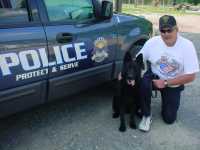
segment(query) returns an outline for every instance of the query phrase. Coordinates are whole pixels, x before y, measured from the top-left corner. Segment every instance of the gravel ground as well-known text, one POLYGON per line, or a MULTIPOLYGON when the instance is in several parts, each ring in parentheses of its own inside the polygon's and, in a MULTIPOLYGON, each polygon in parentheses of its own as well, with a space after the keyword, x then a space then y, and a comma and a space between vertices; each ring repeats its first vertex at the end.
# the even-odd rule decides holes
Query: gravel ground
MULTIPOLYGON (((175 124, 171 125, 166 125, 162 120, 160 116, 160 99, 158 98, 153 100, 152 106, 153 114, 153 124, 150 132, 144 133, 138 130, 127 129, 127 132, 123 133, 118 132, 119 123, 119 119, 112 119, 111 103, 113 91, 110 86, 106 84, 102 86, 83 92, 60 101, 43 106, 38 107, 29 111, 20 113, 0 120, 0 150, 134 150, 199 150, 200 144, 200 103, 199 99, 200 95, 200 74, 198 74, 196 80, 191 84, 187 85, 182 97, 178 118, 175 124)), ((199 58, 200 58, 200 34, 194 33, 181 33, 193 41, 197 49, 199 58)))

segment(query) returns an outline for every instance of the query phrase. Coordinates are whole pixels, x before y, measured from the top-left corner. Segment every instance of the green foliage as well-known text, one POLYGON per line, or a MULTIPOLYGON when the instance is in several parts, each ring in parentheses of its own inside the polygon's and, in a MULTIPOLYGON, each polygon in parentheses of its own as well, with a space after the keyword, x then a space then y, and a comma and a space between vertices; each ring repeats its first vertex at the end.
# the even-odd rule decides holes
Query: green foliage
POLYGON ((136 7, 135 9, 134 5, 128 4, 123 4, 122 12, 130 14, 135 14, 148 13, 146 14, 152 13, 167 14, 165 13, 180 15, 184 15, 185 13, 185 12, 181 10, 177 11, 178 10, 171 8, 173 7, 158 7, 143 5, 145 6, 138 5, 137 9, 136 7))
POLYGON ((188 0, 188 4, 189 3, 196 5, 200 3, 200 0, 188 0))
MULTIPOLYGON (((200 0, 160 0, 160 3, 164 3, 163 2, 166 4, 173 4, 173 2, 176 2, 177 4, 184 3, 194 4, 195 5, 200 4, 200 0)), ((143 2, 143 4, 152 4, 154 0, 121 0, 124 1, 122 2, 127 4, 128 3, 134 4, 135 1, 137 1, 138 4, 142 4, 140 3, 143 2)))
POLYGON ((166 7, 161 6, 159 7, 155 7, 152 5, 139 5, 136 7, 135 8, 134 4, 123 4, 122 7, 122 11, 123 13, 132 14, 149 14, 153 13, 158 14, 165 14, 180 15, 180 16, 189 14, 192 15, 198 15, 200 14, 193 13, 189 13, 184 10, 178 10, 170 6, 164 6, 166 7))
POLYGON ((187 3, 196 5, 200 3, 200 0, 174 0, 175 2, 179 4, 182 3, 187 3))

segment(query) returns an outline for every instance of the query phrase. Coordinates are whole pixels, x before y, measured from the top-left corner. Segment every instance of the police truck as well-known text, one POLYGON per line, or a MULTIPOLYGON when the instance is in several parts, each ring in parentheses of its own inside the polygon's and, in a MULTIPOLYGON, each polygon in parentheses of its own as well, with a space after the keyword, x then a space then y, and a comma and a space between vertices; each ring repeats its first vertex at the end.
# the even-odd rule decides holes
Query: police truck
POLYGON ((0 0, 0 118, 29 108, 65 97, 101 83, 115 79, 120 70, 125 53, 129 51, 134 55, 138 52, 143 45, 152 35, 152 23, 142 17, 113 12, 113 3, 108 0, 17 0, 0 0))

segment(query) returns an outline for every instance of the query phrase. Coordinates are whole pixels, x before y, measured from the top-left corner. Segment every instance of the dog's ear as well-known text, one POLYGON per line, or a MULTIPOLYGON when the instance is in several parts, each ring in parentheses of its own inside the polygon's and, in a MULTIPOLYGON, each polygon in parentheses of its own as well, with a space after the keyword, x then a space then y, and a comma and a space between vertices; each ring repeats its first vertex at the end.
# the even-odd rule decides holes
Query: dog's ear
POLYGON ((143 54, 139 54, 136 58, 136 61, 142 69, 145 69, 145 66, 143 60, 143 54))
POLYGON ((123 63, 124 61, 124 63, 132 61, 132 57, 130 52, 127 52, 124 57, 123 63))

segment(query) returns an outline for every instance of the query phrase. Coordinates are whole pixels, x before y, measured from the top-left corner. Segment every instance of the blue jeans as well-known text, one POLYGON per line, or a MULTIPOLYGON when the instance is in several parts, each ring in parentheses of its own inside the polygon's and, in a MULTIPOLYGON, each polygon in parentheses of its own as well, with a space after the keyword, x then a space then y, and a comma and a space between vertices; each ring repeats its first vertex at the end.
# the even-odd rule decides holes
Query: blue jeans
MULTIPOLYGON (((182 85, 178 87, 167 87, 163 89, 156 89, 158 90, 161 92, 162 104, 162 108, 161 112, 163 120, 168 124, 172 124, 176 119, 177 117, 177 113, 180 103, 181 92, 184 90, 184 85, 182 85)), ((147 116, 146 117, 151 115, 151 105, 152 89, 155 89, 155 88, 152 83, 152 78, 150 78, 146 73, 142 79, 140 88, 141 102, 142 103, 140 103, 143 116, 147 116)))

